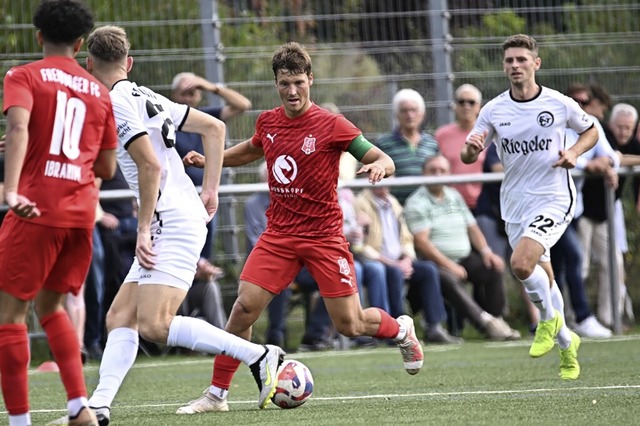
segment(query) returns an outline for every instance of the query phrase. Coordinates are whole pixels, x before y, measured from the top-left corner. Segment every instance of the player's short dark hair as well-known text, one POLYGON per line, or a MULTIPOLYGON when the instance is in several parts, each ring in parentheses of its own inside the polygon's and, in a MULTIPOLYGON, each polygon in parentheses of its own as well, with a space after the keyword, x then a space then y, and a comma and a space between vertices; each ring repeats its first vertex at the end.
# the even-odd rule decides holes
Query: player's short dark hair
POLYGON ((504 41, 502 46, 503 52, 510 48, 524 48, 529 50, 533 53, 534 57, 538 57, 538 45, 536 40, 532 37, 528 35, 524 34, 517 34, 511 36, 504 41))
POLYGON ((304 47, 298 43, 294 42, 289 42, 279 47, 277 51, 274 54, 272 60, 272 67, 275 77, 277 78, 278 71, 285 70, 292 74, 306 74, 309 76, 311 73, 312 60, 304 47))
POLYGON ((71 45, 79 38, 90 31, 94 25, 93 15, 88 7, 84 2, 77 0, 42 0, 33 16, 33 25, 40 30, 43 37, 46 41, 56 44, 66 44, 71 45))

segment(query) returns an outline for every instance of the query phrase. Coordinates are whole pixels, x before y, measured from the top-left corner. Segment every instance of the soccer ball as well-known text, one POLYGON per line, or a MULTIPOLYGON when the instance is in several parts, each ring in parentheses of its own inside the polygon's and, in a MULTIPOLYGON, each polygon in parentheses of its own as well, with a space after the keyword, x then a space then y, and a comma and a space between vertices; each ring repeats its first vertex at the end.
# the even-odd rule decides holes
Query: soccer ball
POLYGON ((298 407, 308 400, 312 393, 314 385, 312 376, 310 370, 302 362, 295 360, 285 360, 278 370, 276 391, 272 398, 273 403, 281 408, 286 409, 298 407))

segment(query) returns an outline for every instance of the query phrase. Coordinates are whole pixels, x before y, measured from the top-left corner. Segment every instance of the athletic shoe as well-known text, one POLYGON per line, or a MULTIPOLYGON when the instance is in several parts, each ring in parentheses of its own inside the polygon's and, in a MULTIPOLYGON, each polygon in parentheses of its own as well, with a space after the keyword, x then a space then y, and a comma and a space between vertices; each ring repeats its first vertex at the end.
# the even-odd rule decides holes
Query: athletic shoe
POLYGON ((450 335, 440 324, 436 324, 431 326, 428 326, 424 334, 424 341, 428 343, 443 344, 462 344, 463 340, 462 338, 450 335))
POLYGON ((94 411, 96 415, 99 425, 100 426, 108 426, 110 422, 110 408, 105 406, 101 407, 91 407, 94 411))
POLYGON ((47 426, 52 425, 84 426, 102 426, 102 423, 99 422, 93 409, 89 409, 88 407, 83 407, 77 415, 73 417, 63 416, 51 422, 47 423, 47 426))
POLYGON ((575 325, 574 330, 579 336, 597 339, 604 339, 612 337, 612 331, 602 325, 595 317, 596 316, 591 315, 575 325))
POLYGON ((402 356, 404 367, 408 374, 414 375, 418 373, 422 367, 424 358, 422 346, 416 335, 413 319, 407 315, 403 315, 397 318, 397 322, 406 329, 406 336, 401 340, 396 343, 399 348, 402 356))
POLYGON ((228 404, 226 398, 218 398, 214 396, 209 392, 209 388, 206 388, 203 392, 203 396, 195 400, 189 401, 188 405, 179 408, 176 412, 176 414, 185 414, 189 415, 198 413, 211 412, 225 412, 229 411, 228 404))
POLYGON ((534 340, 529 351, 529 355, 534 358, 540 357, 548 353, 553 347, 555 343, 555 339, 560 329, 563 325, 563 321, 560 314, 556 309, 554 318, 546 321, 539 321, 534 338, 534 340))
POLYGON ((491 340, 498 341, 512 340, 512 334, 513 330, 509 327, 507 323, 500 318, 496 317, 491 317, 484 326, 485 331, 487 335, 491 340))
POLYGON ((580 367, 577 356, 578 351, 581 341, 580 337, 575 333, 571 331, 571 336, 572 338, 571 343, 567 349, 560 349, 560 371, 559 376, 564 380, 574 380, 578 378, 580 373, 580 367))
POLYGON ((269 403, 276 390, 277 380, 277 370, 283 361, 285 353, 281 348, 271 345, 266 345, 264 354, 254 363, 249 367, 258 386, 260 393, 258 404, 259 409, 264 409, 269 403))

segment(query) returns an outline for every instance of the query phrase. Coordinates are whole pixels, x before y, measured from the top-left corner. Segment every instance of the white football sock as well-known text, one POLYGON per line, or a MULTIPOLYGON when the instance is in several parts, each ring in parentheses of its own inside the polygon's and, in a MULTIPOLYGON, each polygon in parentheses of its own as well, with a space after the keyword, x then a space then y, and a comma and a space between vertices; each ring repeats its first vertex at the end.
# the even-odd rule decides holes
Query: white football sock
POLYGON ((549 277, 540 265, 536 265, 532 273, 528 278, 521 280, 530 299, 540 312, 540 320, 547 321, 553 319, 555 315, 553 304, 551 298, 551 294, 549 284, 549 277))
POLYGON ((9 426, 31 426, 31 422, 30 413, 26 412, 28 413, 17 415, 9 415, 9 426))
POLYGON ((227 398, 228 393, 228 389, 223 389, 213 385, 211 385, 209 389, 209 393, 210 393, 212 397, 222 400, 227 398))
POLYGON ((570 331, 566 325, 565 317, 564 312, 564 303, 562 294, 557 284, 554 279, 550 293, 553 306, 560 314, 563 322, 563 325, 560 330, 557 336, 558 342, 561 349, 565 349, 569 347, 572 338, 570 331))
POLYGON ((86 397, 79 397, 68 401, 67 405, 69 417, 77 417, 80 412, 83 408, 88 406, 88 402, 86 397))
POLYGON ((241 361, 248 365, 254 364, 264 353, 265 349, 263 346, 256 344, 222 330, 203 320, 191 317, 175 316, 170 324, 167 345, 172 346, 178 346, 201 352, 212 354, 223 354, 241 361))
POLYGON ((113 329, 110 333, 109 332, 99 371, 99 383, 88 402, 91 407, 110 407, 126 375, 132 366, 137 356, 139 340, 137 330, 124 327, 113 329))

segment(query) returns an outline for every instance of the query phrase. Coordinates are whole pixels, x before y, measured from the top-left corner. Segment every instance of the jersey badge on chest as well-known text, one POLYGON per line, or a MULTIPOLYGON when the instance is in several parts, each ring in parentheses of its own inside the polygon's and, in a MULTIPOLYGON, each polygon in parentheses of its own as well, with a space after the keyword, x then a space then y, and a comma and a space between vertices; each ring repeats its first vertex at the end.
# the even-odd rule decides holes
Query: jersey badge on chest
POLYGON ((301 150, 306 154, 309 155, 314 152, 315 152, 316 148, 315 144, 316 142, 316 138, 313 138, 312 135, 307 136, 309 137, 305 137, 301 150))

